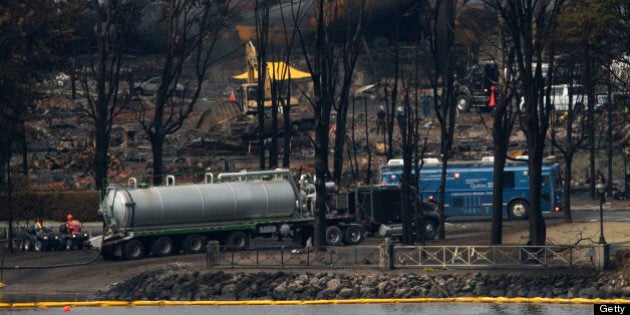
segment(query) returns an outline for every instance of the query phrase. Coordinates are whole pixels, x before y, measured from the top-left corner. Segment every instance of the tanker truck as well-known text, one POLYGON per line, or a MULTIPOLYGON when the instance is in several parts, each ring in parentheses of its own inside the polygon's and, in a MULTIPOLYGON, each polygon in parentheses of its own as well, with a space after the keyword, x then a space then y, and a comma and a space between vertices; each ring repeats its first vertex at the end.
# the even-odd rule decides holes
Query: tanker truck
MULTIPOLYGON (((176 185, 174 176, 167 176, 166 185, 144 188, 133 178, 124 186, 109 186, 99 209, 104 221, 104 227, 101 248, 102 256, 107 259, 121 258, 130 260, 139 259, 147 255, 166 256, 182 251, 186 253, 199 253, 204 251, 207 240, 217 240, 225 247, 239 249, 249 247, 250 239, 258 237, 287 236, 292 237, 294 241, 303 245, 313 233, 314 217, 305 205, 305 194, 299 190, 289 170, 278 169, 270 171, 237 172, 218 174, 216 182, 212 173, 207 173, 203 183, 176 185)), ((326 218, 326 240, 329 245, 339 245, 343 243, 350 245, 359 244, 365 237, 365 230, 349 216, 334 216, 326 218)))

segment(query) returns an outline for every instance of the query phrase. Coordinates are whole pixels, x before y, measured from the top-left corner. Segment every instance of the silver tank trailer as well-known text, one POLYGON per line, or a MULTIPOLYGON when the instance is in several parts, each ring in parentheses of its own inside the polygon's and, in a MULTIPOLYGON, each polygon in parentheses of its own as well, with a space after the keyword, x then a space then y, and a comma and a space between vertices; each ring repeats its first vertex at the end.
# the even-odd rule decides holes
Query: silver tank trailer
POLYGON ((105 218, 108 226, 114 230, 147 230, 207 226, 217 225, 217 223, 232 221, 241 221, 250 219, 289 216, 293 214, 297 206, 295 184, 292 179, 275 178, 267 180, 253 180, 174 186, 164 186, 139 189, 126 189, 110 190, 106 197, 104 206, 105 218))

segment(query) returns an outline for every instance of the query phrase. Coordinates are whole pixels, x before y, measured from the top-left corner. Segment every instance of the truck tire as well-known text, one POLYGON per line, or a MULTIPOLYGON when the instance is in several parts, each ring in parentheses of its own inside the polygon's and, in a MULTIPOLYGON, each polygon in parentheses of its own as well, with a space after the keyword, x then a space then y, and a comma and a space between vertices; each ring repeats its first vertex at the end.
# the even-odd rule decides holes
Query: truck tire
POLYGON ((528 218, 529 208, 528 204, 525 200, 521 199, 516 199, 509 203, 508 208, 508 213, 511 218, 516 219, 523 219, 523 220, 528 218))
POLYGON ((144 247, 142 243, 138 240, 130 240, 123 245, 123 255, 125 259, 130 260, 134 260, 141 259, 144 255, 144 247))
POLYGON ((224 245, 230 249, 243 249, 249 247, 250 239, 249 234, 242 231, 235 231, 237 232, 232 232, 227 238, 224 245))
POLYGON ((193 234, 188 236, 183 240, 182 247, 185 253, 194 254, 203 252, 205 249, 204 244, 205 246, 205 238, 202 236, 198 234, 193 234))
POLYGON ((33 250, 33 244, 29 238, 25 238, 24 241, 22 249, 24 249, 24 251, 29 252, 33 250))
POLYGON ((338 226, 334 225, 333 225, 326 228, 325 235, 326 244, 330 246, 336 246, 341 245, 343 237, 342 231, 341 230, 338 226))
POLYGON ((23 242, 23 250, 26 251, 32 251, 33 247, 33 246, 30 239, 26 238, 23 242))
POLYGON ((68 250, 72 250, 73 246, 73 240, 71 239, 66 239, 65 242, 65 249, 68 250))
POLYGON ((170 237, 166 236, 161 236, 163 237, 159 237, 153 241, 151 245, 151 249, 154 255, 160 257, 169 256, 173 254, 174 252, 175 247, 173 241, 170 237))
POLYGON ((41 240, 36 240, 34 246, 34 250, 40 252, 45 250, 44 247, 44 242, 41 240))
POLYGON ((437 234, 438 224, 439 223, 434 220, 428 219, 425 219, 424 225, 423 236, 424 240, 433 240, 437 234))
POLYGON ((461 94, 456 97, 456 102, 457 110, 462 113, 467 113, 470 109, 470 102, 469 98, 465 95, 463 94, 461 94))
POLYGON ((362 227, 357 225, 350 225, 343 230, 344 239, 344 243, 348 245, 357 245, 362 242, 364 232, 362 227))

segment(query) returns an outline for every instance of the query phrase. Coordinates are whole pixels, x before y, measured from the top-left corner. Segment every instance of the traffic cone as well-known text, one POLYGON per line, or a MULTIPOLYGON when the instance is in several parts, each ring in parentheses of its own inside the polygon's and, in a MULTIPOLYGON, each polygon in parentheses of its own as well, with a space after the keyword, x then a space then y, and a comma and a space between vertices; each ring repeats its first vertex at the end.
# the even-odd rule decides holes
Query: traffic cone
POLYGON ((229 101, 233 101, 234 103, 236 100, 236 98, 233 90, 231 90, 229 97, 229 101))
POLYGON ((489 107, 494 107, 496 105, 495 96, 495 86, 492 86, 491 89, 491 91, 489 103, 489 107))

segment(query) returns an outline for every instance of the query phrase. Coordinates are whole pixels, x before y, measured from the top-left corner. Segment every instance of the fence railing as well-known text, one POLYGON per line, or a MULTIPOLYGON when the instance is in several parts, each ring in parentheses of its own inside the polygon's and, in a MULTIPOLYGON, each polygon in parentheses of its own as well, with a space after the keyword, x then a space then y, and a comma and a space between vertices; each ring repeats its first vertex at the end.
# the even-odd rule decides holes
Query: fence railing
POLYGON ((325 247, 318 249, 295 247, 255 248, 240 250, 232 250, 227 247, 208 252, 207 265, 234 268, 379 268, 392 269, 397 268, 452 267, 474 268, 521 267, 568 267, 579 266, 604 267, 610 256, 610 247, 601 245, 578 245, 520 246, 516 245, 482 246, 405 246, 381 245, 373 246, 325 247))

